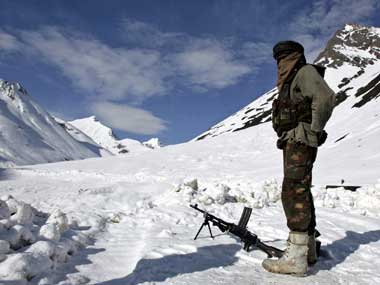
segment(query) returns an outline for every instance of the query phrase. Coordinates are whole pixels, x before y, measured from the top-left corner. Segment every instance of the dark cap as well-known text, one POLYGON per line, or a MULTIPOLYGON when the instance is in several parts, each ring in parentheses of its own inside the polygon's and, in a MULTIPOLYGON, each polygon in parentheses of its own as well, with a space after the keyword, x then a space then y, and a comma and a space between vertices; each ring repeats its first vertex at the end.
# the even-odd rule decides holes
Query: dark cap
POLYGON ((288 54, 293 52, 297 52, 304 53, 304 49, 302 45, 300 43, 293 41, 279 41, 273 48, 273 56, 276 61, 278 57, 282 54, 288 54))

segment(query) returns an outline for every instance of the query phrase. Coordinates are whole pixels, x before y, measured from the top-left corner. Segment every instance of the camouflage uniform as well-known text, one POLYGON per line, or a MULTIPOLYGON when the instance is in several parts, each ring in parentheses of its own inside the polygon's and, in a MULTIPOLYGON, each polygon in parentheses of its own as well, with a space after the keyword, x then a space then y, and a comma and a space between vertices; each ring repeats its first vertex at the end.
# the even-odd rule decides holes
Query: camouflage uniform
POLYGON ((277 147, 283 150, 284 174, 282 189, 282 201, 287 220, 287 224, 290 230, 287 245, 283 255, 279 259, 275 260, 269 258, 264 260, 262 264, 265 269, 270 272, 284 274, 293 274, 297 276, 305 276, 309 264, 315 263, 317 259, 315 233, 316 220, 313 199, 311 192, 312 168, 316 158, 318 146, 326 140, 327 133, 323 130, 332 112, 335 101, 335 95, 323 79, 324 68, 306 64, 303 45, 292 41, 283 41, 275 45, 273 49, 273 55, 277 62, 277 70, 278 76, 277 85, 280 95, 273 101, 272 112, 272 119, 273 127, 279 137, 277 147))
POLYGON ((287 221, 288 228, 292 231, 304 232, 308 231, 311 235, 314 232, 316 224, 315 216, 315 212, 311 190, 312 172, 313 164, 316 158, 317 152, 317 148, 308 146, 304 144, 292 142, 288 142, 283 150, 284 172, 284 177, 282 187, 282 202, 287 221))
POLYGON ((316 225, 315 212, 311 191, 312 173, 313 164, 317 156, 318 138, 318 134, 322 131, 330 116, 334 107, 335 95, 314 67, 310 65, 305 65, 296 74, 291 84, 290 91, 290 98, 295 102, 299 102, 305 98, 309 99, 311 103, 312 117, 312 123, 299 122, 297 127, 286 132, 282 135, 280 139, 284 140, 283 156, 284 168, 284 178, 282 188, 282 201, 287 220, 288 227, 291 231, 306 232, 313 233, 316 225))

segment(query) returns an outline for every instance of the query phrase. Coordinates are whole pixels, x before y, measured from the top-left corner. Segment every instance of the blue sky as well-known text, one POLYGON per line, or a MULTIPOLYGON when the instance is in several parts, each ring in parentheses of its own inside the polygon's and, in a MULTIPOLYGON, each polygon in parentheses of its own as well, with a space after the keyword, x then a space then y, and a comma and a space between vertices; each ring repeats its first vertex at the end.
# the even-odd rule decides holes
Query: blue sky
POLYGON ((380 27, 380 0, 261 1, 257 0, 234 1, 214 0, 174 0, 98 1, 92 0, 72 1, 0 0, 0 78, 21 83, 35 100, 52 114, 67 120, 93 115, 114 129, 120 138, 128 137, 143 140, 156 136, 165 144, 179 143, 192 139, 216 123, 237 111, 274 86, 276 73, 275 65, 272 59, 272 47, 277 41, 287 39, 299 40, 305 47, 307 57, 310 61, 315 58, 335 31, 350 22, 380 27))

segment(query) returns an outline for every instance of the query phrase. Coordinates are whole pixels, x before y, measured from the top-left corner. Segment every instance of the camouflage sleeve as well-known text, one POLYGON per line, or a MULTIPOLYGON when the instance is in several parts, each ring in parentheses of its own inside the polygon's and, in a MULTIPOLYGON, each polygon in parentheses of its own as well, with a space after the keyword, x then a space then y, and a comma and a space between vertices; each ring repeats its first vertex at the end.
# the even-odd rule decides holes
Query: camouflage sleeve
POLYGON ((322 78, 314 67, 310 65, 307 65, 300 69, 297 75, 297 80, 296 84, 301 90, 302 95, 311 99, 312 117, 311 130, 315 132, 319 132, 323 130, 326 124, 332 113, 333 109, 335 105, 335 94, 333 90, 327 85, 326 81, 322 78))

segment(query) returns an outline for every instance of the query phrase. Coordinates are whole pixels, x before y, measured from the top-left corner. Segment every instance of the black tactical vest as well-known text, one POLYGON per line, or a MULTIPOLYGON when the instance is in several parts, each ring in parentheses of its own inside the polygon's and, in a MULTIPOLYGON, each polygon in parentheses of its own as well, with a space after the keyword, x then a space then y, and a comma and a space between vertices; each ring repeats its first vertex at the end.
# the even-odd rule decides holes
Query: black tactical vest
MULTIPOLYGON (((311 100, 305 96, 303 101, 297 103, 292 101, 290 95, 292 82, 295 77, 297 73, 305 64, 301 64, 296 66, 293 72, 289 78, 285 83, 277 98, 273 101, 272 108, 272 124, 274 129, 279 137, 285 132, 295 128, 299 122, 303 122, 311 124, 312 120, 311 100)), ((323 78, 324 74, 325 68, 320 66, 312 65, 313 67, 317 69, 318 72, 323 78)))

